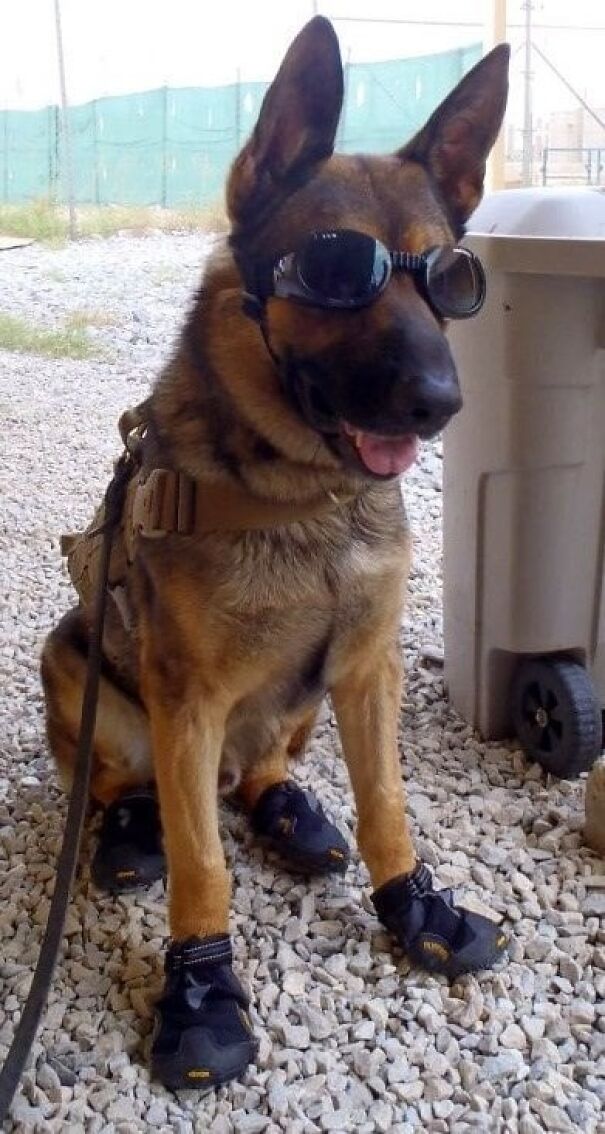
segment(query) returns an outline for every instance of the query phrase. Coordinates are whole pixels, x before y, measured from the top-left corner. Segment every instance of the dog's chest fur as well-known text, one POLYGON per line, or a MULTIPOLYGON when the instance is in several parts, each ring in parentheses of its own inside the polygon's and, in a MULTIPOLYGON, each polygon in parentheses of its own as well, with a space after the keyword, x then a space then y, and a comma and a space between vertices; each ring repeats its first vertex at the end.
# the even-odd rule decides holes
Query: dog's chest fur
POLYGON ((183 652, 214 674, 227 665, 241 667, 243 693, 285 677, 291 687, 308 684, 308 673, 318 669, 321 652, 322 684, 329 684, 331 668, 338 663, 339 646, 350 635, 382 621, 392 601, 399 602, 407 564, 407 529, 398 485, 371 490, 359 501, 326 518, 269 531, 203 539, 184 550, 175 536, 167 547, 142 547, 137 603, 142 603, 165 644, 167 657, 178 659, 183 652))

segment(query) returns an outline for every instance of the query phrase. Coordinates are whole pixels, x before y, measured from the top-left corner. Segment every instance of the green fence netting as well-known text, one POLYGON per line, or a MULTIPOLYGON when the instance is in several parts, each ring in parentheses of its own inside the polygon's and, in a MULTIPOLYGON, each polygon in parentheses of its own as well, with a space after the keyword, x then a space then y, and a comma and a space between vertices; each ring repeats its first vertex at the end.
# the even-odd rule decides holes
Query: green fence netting
MULTIPOLYGON (((76 202, 83 204, 161 205, 167 207, 202 206, 220 201, 228 165, 252 129, 268 83, 239 82, 222 87, 162 88, 124 96, 105 97, 68 109, 76 202)), ((481 45, 471 45, 443 53, 378 63, 351 63, 345 67, 345 101, 338 136, 338 148, 347 152, 386 152, 398 147, 420 127, 438 103, 480 57, 481 45)), ((50 106, 38 111, 0 110, 0 200, 14 202, 45 198, 65 200, 65 165, 58 107, 50 106)))

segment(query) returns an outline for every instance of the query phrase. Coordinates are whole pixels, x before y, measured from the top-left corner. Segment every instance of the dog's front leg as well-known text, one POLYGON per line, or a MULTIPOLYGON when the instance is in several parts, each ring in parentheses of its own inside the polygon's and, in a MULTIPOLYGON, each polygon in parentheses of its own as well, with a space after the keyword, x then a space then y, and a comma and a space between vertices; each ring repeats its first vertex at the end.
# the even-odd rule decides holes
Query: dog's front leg
POLYGON ((168 864, 171 942, 166 959, 166 980, 163 994, 157 1005, 157 1025, 152 1048, 152 1073, 171 1089, 217 1085, 241 1074, 254 1056, 257 1048, 247 1013, 248 999, 232 969, 232 953, 228 929, 230 885, 218 828, 218 777, 228 705, 225 698, 204 684, 190 658, 170 659, 170 672, 160 661, 161 655, 147 649, 145 653, 142 686, 151 726, 152 747, 168 864))
POLYGON ((405 811, 405 800, 398 757, 397 726, 401 687, 400 666, 394 650, 350 673, 332 688, 332 698, 358 809, 358 843, 375 888, 372 898, 379 917, 413 961, 431 970, 445 973, 452 979, 462 973, 488 967, 501 956, 507 940, 497 925, 489 919, 455 905, 451 890, 434 891, 428 868, 416 860, 405 811))
POLYGON ((397 876, 411 873, 417 863, 407 820, 405 798, 397 745, 398 718, 402 689, 401 665, 394 649, 376 660, 372 668, 348 674, 330 691, 357 805, 358 819, 357 837, 359 848, 376 889, 397 876))
POLYGON ((215 697, 198 689, 189 689, 179 704, 153 697, 148 705, 150 715, 153 757, 159 796, 169 879, 169 924, 172 938, 177 941, 228 933, 229 921, 230 883, 218 827, 218 777, 224 734, 225 711, 215 697))

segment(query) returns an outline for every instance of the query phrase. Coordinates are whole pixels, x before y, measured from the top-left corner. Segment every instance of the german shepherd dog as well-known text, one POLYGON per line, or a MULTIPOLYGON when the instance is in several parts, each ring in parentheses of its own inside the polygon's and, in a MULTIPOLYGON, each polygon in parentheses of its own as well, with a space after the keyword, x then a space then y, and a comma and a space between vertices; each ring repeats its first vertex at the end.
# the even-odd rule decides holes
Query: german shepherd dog
MULTIPOLYGON (((316 798, 288 779, 288 757, 302 752, 325 694, 331 697, 356 802, 358 847, 370 873, 376 913, 414 962, 451 976, 489 966, 503 954, 506 939, 494 922, 455 905, 450 891, 434 891, 429 871, 416 857, 407 819, 397 739, 402 669, 398 646, 410 545, 398 477, 413 463, 419 440, 433 438, 462 406, 456 371, 444 332, 447 318, 474 314, 483 300, 481 266, 457 244, 482 193, 485 162, 502 121, 507 91, 508 47, 498 46, 467 75, 412 140, 388 156, 332 154, 343 95, 343 76, 337 40, 330 22, 317 16, 295 38, 264 100, 255 129, 231 168, 226 193, 231 235, 212 255, 177 348, 135 423, 140 458, 133 484, 138 492, 160 471, 198 495, 193 526, 138 524, 128 494, 118 552, 126 546, 123 592, 129 617, 107 619, 91 793, 113 819, 102 830, 97 876, 111 886, 111 853, 132 853, 112 882, 146 880, 144 862, 166 854, 171 940, 152 1050, 153 1072, 169 1087, 214 1085, 240 1075, 257 1051, 244 992, 233 970, 229 933, 230 882, 219 834, 218 795, 226 787, 250 813, 254 829, 295 866, 328 870, 346 867, 347 847, 316 798), (115 817, 134 831, 121 842, 115 817)), ((90 605, 80 593, 80 604, 66 615, 45 641, 42 666, 50 746, 67 783, 72 775, 90 632, 90 605)))

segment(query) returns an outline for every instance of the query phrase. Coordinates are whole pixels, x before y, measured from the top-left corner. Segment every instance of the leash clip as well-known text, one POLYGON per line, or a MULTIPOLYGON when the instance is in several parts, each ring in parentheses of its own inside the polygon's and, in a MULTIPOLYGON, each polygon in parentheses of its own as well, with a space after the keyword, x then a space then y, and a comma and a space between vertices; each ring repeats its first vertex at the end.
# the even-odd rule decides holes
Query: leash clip
POLYGON ((122 441, 126 450, 134 460, 140 463, 141 457, 141 446, 147 430, 148 422, 148 415, 150 399, 124 412, 119 419, 118 427, 122 441))

